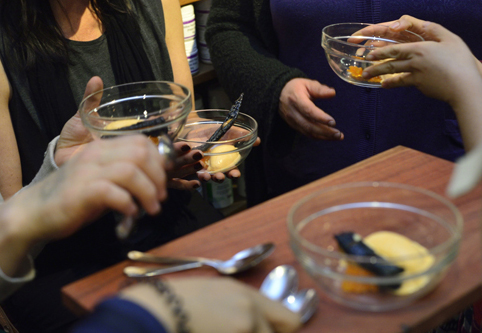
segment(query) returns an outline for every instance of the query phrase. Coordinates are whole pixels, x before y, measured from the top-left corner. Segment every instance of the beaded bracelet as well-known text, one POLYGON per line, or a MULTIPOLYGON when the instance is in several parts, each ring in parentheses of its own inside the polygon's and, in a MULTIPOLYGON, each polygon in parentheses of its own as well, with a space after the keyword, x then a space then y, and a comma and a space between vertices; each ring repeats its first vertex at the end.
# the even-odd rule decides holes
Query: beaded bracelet
POLYGON ((188 323, 189 318, 182 306, 182 302, 180 298, 174 293, 167 283, 164 282, 160 279, 142 279, 138 282, 147 283, 155 287, 162 296, 163 296, 167 303, 172 309, 173 314, 177 319, 177 325, 176 329, 177 333, 190 333, 187 323, 188 323))

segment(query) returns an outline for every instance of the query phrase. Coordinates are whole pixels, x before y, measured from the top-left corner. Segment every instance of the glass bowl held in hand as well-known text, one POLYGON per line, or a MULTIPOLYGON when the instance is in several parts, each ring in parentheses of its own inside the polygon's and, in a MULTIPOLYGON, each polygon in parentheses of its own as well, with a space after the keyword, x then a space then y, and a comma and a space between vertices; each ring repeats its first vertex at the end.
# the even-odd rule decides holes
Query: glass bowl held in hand
POLYGON ((82 101, 79 108, 80 115, 84 124, 96 138, 106 138, 124 135, 141 134, 147 135, 160 149, 164 149, 166 145, 159 145, 169 139, 174 140, 182 130, 188 115, 192 108, 191 93, 188 88, 174 82, 162 81, 146 81, 115 86, 93 93, 82 101))
MULTIPOLYGON (((91 94, 82 101, 79 107, 80 116, 84 125, 96 139, 113 138, 119 136, 138 134, 146 135, 157 147, 159 153, 165 156, 166 165, 172 164, 176 156, 172 141, 182 131, 188 115, 192 108, 192 96, 190 91, 187 87, 168 81, 147 81, 145 82, 137 82, 110 87, 91 94)), ((119 223, 116 229, 118 238, 123 239, 129 237, 135 224, 137 217, 114 214, 119 223)))
POLYGON ((291 247, 298 261, 328 296, 339 303, 362 310, 375 311, 382 311, 400 308, 425 295, 436 287, 457 255, 463 227, 463 219, 457 208, 445 198, 427 190, 400 184, 377 182, 363 182, 330 187, 319 191, 297 202, 291 209, 287 219, 291 247), (373 251, 371 254, 365 247, 373 251))
POLYGON ((419 42, 425 40, 420 36, 407 30, 399 32, 395 32, 387 26, 379 24, 351 23, 340 23, 327 26, 322 30, 322 46, 325 52, 326 57, 330 66, 337 75, 345 81, 358 86, 374 88, 381 87, 381 82, 390 76, 399 74, 389 74, 372 78, 368 80, 362 78, 362 72, 366 68, 381 61, 370 61, 366 60, 366 55, 370 53, 374 49, 389 45, 414 42, 419 42))
POLYGON ((257 132, 258 126, 256 120, 244 113, 239 113, 232 127, 217 141, 212 142, 208 141, 211 136, 222 124, 230 110, 210 109, 212 110, 199 110, 191 112, 188 118, 184 129, 176 140, 185 142, 193 149, 202 148, 204 154, 203 165, 206 167, 198 172, 207 172, 211 174, 219 172, 226 172, 240 165, 249 154, 257 137, 257 132))

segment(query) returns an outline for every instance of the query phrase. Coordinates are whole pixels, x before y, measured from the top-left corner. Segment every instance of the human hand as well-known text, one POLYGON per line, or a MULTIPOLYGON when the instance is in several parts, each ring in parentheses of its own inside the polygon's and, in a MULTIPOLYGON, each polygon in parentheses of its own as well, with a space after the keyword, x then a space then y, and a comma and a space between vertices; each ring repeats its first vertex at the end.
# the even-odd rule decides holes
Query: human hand
POLYGON ((382 81, 382 87, 387 88, 406 86, 415 86, 427 96, 439 99, 448 102, 454 107, 469 94, 473 92, 473 86, 477 87, 480 80, 479 68, 480 64, 475 58, 461 38, 435 23, 419 20, 410 16, 404 16, 399 20, 391 23, 391 28, 398 30, 409 30, 421 35, 428 41, 423 42, 400 44, 384 47, 373 51, 367 55, 367 60, 381 60, 391 58, 392 60, 368 67, 363 71, 363 78, 368 79, 380 75, 398 73, 402 74, 393 76, 382 81))
MULTIPOLYGON (((93 140, 93 138, 87 128, 82 123, 79 113, 78 111, 64 126, 61 132, 56 148, 54 159, 57 166, 61 166, 72 157, 73 154, 83 145, 93 140)), ((103 81, 98 77, 92 77, 87 84, 84 95, 84 98, 95 92, 103 89, 103 81)))
POLYGON ((82 146, 66 164, 36 185, 22 191, 5 202, 0 209, 0 248, 6 247, 9 251, 1 251, 0 266, 6 274, 13 276, 19 264, 33 245, 37 242, 67 237, 87 223, 92 221, 109 209, 118 211, 128 216, 136 216, 138 208, 133 198, 150 214, 157 214, 160 210, 160 202, 168 196, 165 188, 166 178, 163 166, 164 160, 150 140, 144 136, 138 135, 107 140, 98 140, 82 146), (10 240, 9 244, 5 244, 4 239, 10 240))
POLYGON ((302 134, 312 138, 326 140, 343 140, 344 134, 335 128, 335 120, 316 106, 312 101, 316 99, 327 99, 335 96, 335 90, 319 83, 317 81, 301 78, 296 78, 289 81, 283 88, 280 96, 279 113, 282 118, 290 126, 302 134))
MULTIPOLYGON (((192 333, 254 332, 274 332, 287 333, 296 331, 301 325, 299 315, 292 312, 279 303, 271 300, 263 296, 256 290, 231 278, 221 277, 217 278, 190 278, 169 280, 168 284, 176 295, 182 300, 182 306, 189 318, 187 325, 192 333)), ((147 309, 166 325, 169 332, 176 332, 176 319, 166 302, 153 286, 140 283, 121 292, 121 297, 137 303, 147 309)))
MULTIPOLYGON (((231 179, 240 178, 241 174, 240 170, 236 167, 224 173, 220 172, 219 172, 212 174, 206 171, 202 172, 198 172, 198 178, 202 181, 206 182, 210 180, 211 180, 218 183, 222 183, 225 179, 227 177, 231 179)), ((259 146, 261 144, 261 140, 258 136, 253 144, 253 147, 259 146)))
POLYGON ((159 202, 165 199, 167 195, 165 187, 166 177, 164 170, 164 160, 150 140, 142 135, 128 136, 105 140, 98 140, 85 145, 62 167, 39 184, 22 192, 14 198, 19 208, 23 201, 25 208, 19 214, 30 214, 29 219, 24 219, 24 228, 29 229, 32 235, 36 240, 62 238, 70 235, 86 223, 94 220, 108 209, 115 210, 127 216, 135 216, 139 209, 133 198, 151 215, 157 214, 160 210, 159 202))

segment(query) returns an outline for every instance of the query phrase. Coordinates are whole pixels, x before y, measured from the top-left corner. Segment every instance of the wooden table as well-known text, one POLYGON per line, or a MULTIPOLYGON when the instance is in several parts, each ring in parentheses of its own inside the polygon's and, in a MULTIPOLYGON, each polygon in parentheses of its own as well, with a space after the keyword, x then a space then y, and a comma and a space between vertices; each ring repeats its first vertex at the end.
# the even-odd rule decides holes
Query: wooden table
MULTIPOLYGON (((282 264, 289 264, 294 266, 300 274, 300 288, 317 287, 297 262, 289 246, 286 219, 287 213, 295 201, 323 187, 354 181, 390 181, 422 187, 443 195, 454 165, 450 162, 403 147, 399 146, 293 191, 164 245, 151 251, 158 255, 188 255, 227 259, 240 250, 259 243, 271 241, 276 244, 276 249, 272 255, 257 267, 238 276, 238 279, 258 288, 265 276, 276 266, 282 264)), ((301 332, 425 332, 429 329, 436 326, 482 297, 482 269, 481 234, 479 228, 479 213, 482 204, 481 197, 482 192, 480 186, 472 192, 453 201, 463 214, 465 221, 463 238, 458 258, 440 284, 433 292, 404 309, 380 313, 373 313, 354 310, 338 304, 331 300, 318 289, 320 300, 318 311, 310 321, 302 328, 301 332)), ((104 297, 115 294, 125 283, 126 279, 122 272, 122 268, 133 263, 126 261, 64 287, 62 291, 65 303, 71 310, 80 315, 92 310, 95 305, 104 297)), ((182 277, 195 275, 214 276, 218 273, 208 267, 165 275, 166 278, 182 277)))

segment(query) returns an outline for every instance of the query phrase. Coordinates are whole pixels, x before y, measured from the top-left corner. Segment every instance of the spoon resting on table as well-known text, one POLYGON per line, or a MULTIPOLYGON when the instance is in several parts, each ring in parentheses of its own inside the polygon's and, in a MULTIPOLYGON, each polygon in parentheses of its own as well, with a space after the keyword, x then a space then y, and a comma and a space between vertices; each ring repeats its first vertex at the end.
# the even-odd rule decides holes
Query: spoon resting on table
POLYGON ((224 261, 215 259, 211 259, 199 257, 186 257, 182 258, 172 257, 161 257, 150 254, 137 251, 129 251, 128 258, 133 261, 154 263, 163 264, 182 264, 177 266, 165 268, 139 267, 133 266, 129 266, 124 269, 124 273, 131 277, 139 277, 154 276, 172 272, 172 269, 177 269, 174 271, 179 271, 199 267, 203 265, 214 267, 220 273, 224 275, 232 275, 246 270, 256 265, 270 255, 274 251, 275 245, 272 243, 264 243, 241 251, 237 253, 229 259, 224 261))
POLYGON ((318 303, 318 299, 316 291, 313 288, 297 291, 298 287, 298 275, 295 269, 289 265, 280 265, 271 271, 264 280, 260 288, 260 292, 268 298, 280 302, 286 307, 292 311, 299 314, 301 322, 304 323, 309 320, 316 310, 318 303))

